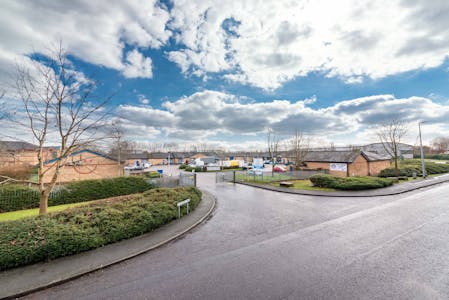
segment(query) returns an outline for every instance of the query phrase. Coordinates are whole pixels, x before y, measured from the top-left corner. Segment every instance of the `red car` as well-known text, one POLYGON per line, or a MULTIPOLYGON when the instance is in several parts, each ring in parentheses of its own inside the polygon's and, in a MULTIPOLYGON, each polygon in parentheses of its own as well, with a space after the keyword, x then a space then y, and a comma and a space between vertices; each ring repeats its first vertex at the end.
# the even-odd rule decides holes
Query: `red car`
POLYGON ((287 172, 287 170, 284 166, 276 165, 275 167, 274 165, 273 171, 276 172, 287 172))

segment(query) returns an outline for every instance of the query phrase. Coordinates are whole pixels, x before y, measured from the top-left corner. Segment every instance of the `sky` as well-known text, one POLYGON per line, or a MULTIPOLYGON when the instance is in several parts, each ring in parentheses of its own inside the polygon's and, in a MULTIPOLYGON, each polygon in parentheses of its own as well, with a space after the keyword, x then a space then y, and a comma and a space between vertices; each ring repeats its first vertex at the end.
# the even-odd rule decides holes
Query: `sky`
MULTIPOLYGON (((127 139, 144 142, 209 143, 237 150, 263 147, 268 127, 284 138, 299 130, 310 136, 316 145, 353 145, 376 142, 376 126, 396 118, 409 123, 409 132, 404 141, 416 145, 418 122, 424 121, 423 136, 425 144, 439 136, 449 136, 449 1, 391 1, 321 0, 308 1, 206 0, 146 1, 94 1, 84 0, 62 1, 18 1, 2 0, 0 4, 0 86, 8 91, 16 64, 29 65, 32 59, 46 55, 49 46, 62 41, 74 69, 85 78, 93 78, 97 83, 97 94, 113 96, 108 106, 121 121, 127 139)), ((27 130, 2 122, 9 137, 31 139, 27 130)), ((2 100, 8 108, 18 104, 12 93, 2 100)))

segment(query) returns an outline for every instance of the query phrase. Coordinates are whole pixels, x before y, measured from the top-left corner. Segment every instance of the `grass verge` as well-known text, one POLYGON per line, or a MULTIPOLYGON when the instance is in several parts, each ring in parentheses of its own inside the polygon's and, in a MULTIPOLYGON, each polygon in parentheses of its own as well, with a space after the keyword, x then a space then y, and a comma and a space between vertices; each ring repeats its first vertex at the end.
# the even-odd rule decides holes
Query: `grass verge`
MULTIPOLYGON (((17 220, 20 219, 27 217, 37 216, 39 213, 39 208, 33 208, 35 209, 30 209, 8 212, 4 213, 0 213, 0 222, 11 221, 17 220)), ((74 203, 61 205, 53 206, 48 207, 48 212, 50 213, 62 211, 66 209, 89 204, 95 202, 100 201, 102 200, 94 200, 92 201, 85 202, 79 203, 74 203)))
MULTIPOLYGON (((328 192, 337 191, 336 189, 330 188, 313 186, 312 182, 309 180, 296 180, 292 181, 288 181, 291 182, 294 184, 292 187, 289 187, 293 189, 303 190, 320 191, 324 191, 328 192)), ((274 183, 269 184, 276 187, 280 187, 279 181, 274 183)))

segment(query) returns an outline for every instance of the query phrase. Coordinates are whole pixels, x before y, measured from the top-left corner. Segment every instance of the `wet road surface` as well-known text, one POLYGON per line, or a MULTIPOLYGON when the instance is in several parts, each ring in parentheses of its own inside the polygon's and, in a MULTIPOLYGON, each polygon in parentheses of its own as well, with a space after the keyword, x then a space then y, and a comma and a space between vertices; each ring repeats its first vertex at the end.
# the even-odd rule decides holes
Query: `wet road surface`
POLYGON ((209 220, 181 238, 146 254, 77 279, 25 297, 29 299, 309 299, 388 299, 449 299, 449 183, 394 197, 364 198, 329 198, 282 194, 240 185, 225 183, 214 185, 214 174, 199 174, 198 181, 201 187, 208 190, 218 197, 218 206, 209 220))

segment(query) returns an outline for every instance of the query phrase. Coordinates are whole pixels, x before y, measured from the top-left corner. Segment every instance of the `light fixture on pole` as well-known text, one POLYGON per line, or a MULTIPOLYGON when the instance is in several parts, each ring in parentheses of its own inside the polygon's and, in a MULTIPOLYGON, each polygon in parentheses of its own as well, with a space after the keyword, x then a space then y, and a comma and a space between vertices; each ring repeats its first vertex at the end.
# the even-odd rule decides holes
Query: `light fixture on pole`
POLYGON ((419 130, 420 148, 421 163, 422 171, 422 175, 424 179, 427 175, 424 160, 424 154, 422 142, 421 125, 422 124, 426 122, 424 121, 422 121, 418 123, 419 130))

